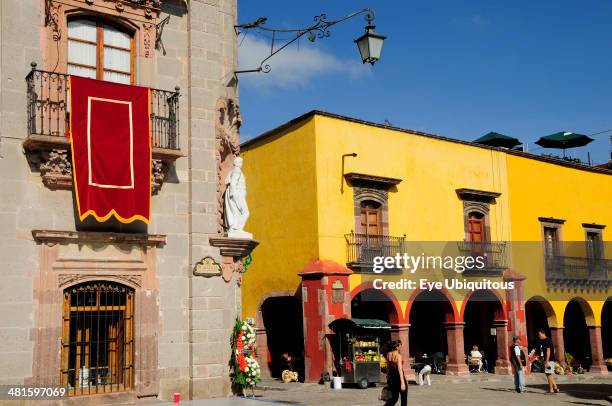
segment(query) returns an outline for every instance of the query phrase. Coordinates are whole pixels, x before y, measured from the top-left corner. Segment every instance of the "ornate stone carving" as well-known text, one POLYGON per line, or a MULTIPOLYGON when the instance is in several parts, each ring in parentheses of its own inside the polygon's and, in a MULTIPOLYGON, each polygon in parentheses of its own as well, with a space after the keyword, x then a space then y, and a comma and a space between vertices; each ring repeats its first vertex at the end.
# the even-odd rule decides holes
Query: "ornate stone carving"
POLYGON ((114 280, 119 282, 123 282, 140 287, 141 286, 142 278, 140 275, 126 274, 117 275, 91 274, 58 274, 58 286, 61 288, 67 285, 70 285, 78 282, 82 280, 93 279, 97 279, 104 280, 102 279, 114 280))
POLYGON ((60 244, 86 244, 99 242, 105 244, 129 244, 142 246, 159 247, 163 247, 166 243, 166 236, 158 234, 115 233, 109 232, 93 232, 73 231, 51 230, 32 230, 32 236, 37 243, 49 245, 60 244))
POLYGON ((361 187, 354 187, 354 201, 359 202, 366 200, 372 200, 377 202, 381 204, 385 204, 388 200, 388 190, 382 190, 373 188, 361 187))
POLYGON ((42 179, 44 185, 53 190, 60 189, 71 189, 73 181, 72 176, 72 166, 70 157, 68 155, 68 150, 53 149, 49 151, 41 151, 40 158, 40 165, 39 167, 42 179))
MULTIPOLYGON (((27 158, 30 164, 39 170, 44 185, 52 190, 71 190, 73 186, 73 176, 72 165, 69 146, 64 147, 60 145, 54 145, 50 144, 47 146, 38 145, 34 148, 26 147, 27 158)), ((169 168, 169 162, 165 159, 153 158, 152 163, 151 190, 152 195, 158 194, 163 184, 166 180, 169 168)))
POLYGON ((230 281, 234 272, 237 276, 239 285, 241 282, 241 275, 244 270, 243 259, 248 256, 259 243, 258 241, 250 239, 243 239, 223 237, 212 237, 208 240, 212 246, 219 248, 222 256, 222 276, 225 281, 230 281))
POLYGON ((222 276, 225 281, 228 282, 231 280, 233 275, 236 274, 238 279, 238 283, 241 284, 241 277, 243 270, 243 266, 242 261, 238 260, 239 261, 225 262, 221 264, 222 272, 222 276))
MULTIPOLYGON (((159 9, 161 5, 161 0, 104 0, 110 2, 115 2, 117 10, 123 11, 125 3, 131 6, 140 7, 159 9)), ((93 2, 93 0, 86 0, 89 1, 93 2)))
POLYGON ((51 27, 52 33, 52 37, 54 41, 59 41, 61 38, 61 31, 59 22, 60 20, 60 14, 61 4, 56 3, 52 0, 45 0, 45 26, 51 27))
POLYGON ((152 162, 151 192, 153 196, 154 195, 158 194, 166 178, 168 170, 168 164, 162 160, 158 159, 153 159, 152 162))
POLYGON ((223 234, 224 229, 223 198, 226 186, 224 181, 233 165, 234 157, 238 155, 240 150, 239 145, 239 131, 242 120, 238 105, 233 99, 225 98, 221 98, 217 100, 216 109, 217 114, 215 126, 217 172, 218 176, 217 185, 217 230, 219 234, 223 234))

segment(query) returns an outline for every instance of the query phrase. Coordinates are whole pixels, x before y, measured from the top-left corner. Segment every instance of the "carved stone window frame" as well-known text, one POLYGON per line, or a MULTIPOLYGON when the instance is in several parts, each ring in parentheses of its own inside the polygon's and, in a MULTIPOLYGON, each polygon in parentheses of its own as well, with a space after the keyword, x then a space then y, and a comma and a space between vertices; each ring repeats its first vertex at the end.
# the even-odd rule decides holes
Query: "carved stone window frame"
POLYGON ((606 258, 605 245, 603 235, 603 231, 606 227, 605 225, 593 223, 581 223, 584 230, 585 249, 588 257, 589 250, 588 243, 588 234, 591 233, 598 234, 600 239, 600 246, 602 258, 606 258))
POLYGON ((557 256, 563 256, 563 236, 562 227, 567 220, 550 217, 538 217, 540 224, 541 229, 542 249, 543 255, 546 259, 546 240, 545 229, 548 228, 556 229, 557 242, 556 253, 557 256))
POLYGON ((382 235, 389 235, 389 212, 388 203, 389 191, 403 180, 399 179, 358 173, 348 173, 343 176, 353 189, 354 225, 356 233, 365 233, 361 225, 361 206, 363 202, 372 201, 380 204, 381 214, 381 221, 382 235))
POLYGON ((42 29, 45 43, 43 44, 44 54, 42 66, 43 70, 67 73, 68 19, 85 18, 103 21, 119 26, 132 33, 134 40, 133 60, 134 68, 134 84, 151 87, 154 78, 145 76, 150 72, 154 72, 155 45, 157 40, 157 25, 160 14, 159 2, 150 0, 142 2, 121 0, 43 0, 45 4, 45 23, 42 29))
POLYGON ((469 214, 474 212, 482 215, 484 222, 484 236, 483 241, 487 242, 491 241, 490 222, 490 205, 496 203, 496 198, 502 194, 500 193, 465 188, 456 189, 456 193, 463 202, 464 235, 464 241, 470 241, 469 214))
POLYGON ((32 237, 39 247, 40 267, 35 274, 33 284, 34 310, 34 327, 32 331, 33 356, 32 361, 32 376, 24 380, 25 385, 34 385, 43 382, 49 385, 60 386, 61 350, 63 303, 63 292, 67 287, 90 281, 110 281, 120 283, 133 289, 135 294, 134 337, 138 337, 134 344, 134 386, 126 392, 101 395, 106 399, 127 394, 130 398, 123 401, 135 402, 140 397, 158 396, 159 390, 158 349, 157 335, 160 328, 159 319, 159 283, 156 270, 156 248, 164 246, 166 239, 165 235, 128 234, 50 230, 32 230, 32 237), (107 258, 103 250, 114 245, 139 250, 139 261, 132 256, 107 258), (81 248, 87 244, 97 249, 76 257, 73 252, 65 252, 72 244, 81 248))

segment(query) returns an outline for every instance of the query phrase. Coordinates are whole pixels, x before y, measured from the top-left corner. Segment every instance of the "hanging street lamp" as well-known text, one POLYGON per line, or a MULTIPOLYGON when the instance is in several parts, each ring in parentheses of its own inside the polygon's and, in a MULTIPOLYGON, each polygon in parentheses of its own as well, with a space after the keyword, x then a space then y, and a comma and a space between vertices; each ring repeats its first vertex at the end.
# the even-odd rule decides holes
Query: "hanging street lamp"
POLYGON ((366 17, 368 24, 365 28, 365 33, 360 37, 354 41, 357 44, 363 63, 369 63, 373 66, 380 58, 384 41, 387 37, 374 32, 375 27, 372 23, 373 18, 373 14, 367 14, 366 17))
POLYGON ((249 30, 256 30, 271 33, 272 41, 269 55, 262 60, 257 68, 245 70, 240 70, 233 72, 236 74, 262 72, 266 73, 270 72, 272 68, 267 62, 275 55, 305 35, 307 35, 308 40, 314 42, 317 38, 322 39, 331 36, 329 28, 340 23, 359 15, 364 15, 367 22, 365 32, 362 36, 355 40, 363 63, 369 63, 373 65, 380 59, 383 43, 386 37, 375 32, 373 23, 374 17, 374 11, 368 8, 366 8, 347 15, 339 19, 328 21, 326 13, 314 17, 315 24, 302 28, 276 29, 266 27, 267 18, 261 17, 252 22, 237 25, 234 27, 237 35, 245 33, 249 30), (278 40, 276 34, 293 34, 289 39, 278 40))

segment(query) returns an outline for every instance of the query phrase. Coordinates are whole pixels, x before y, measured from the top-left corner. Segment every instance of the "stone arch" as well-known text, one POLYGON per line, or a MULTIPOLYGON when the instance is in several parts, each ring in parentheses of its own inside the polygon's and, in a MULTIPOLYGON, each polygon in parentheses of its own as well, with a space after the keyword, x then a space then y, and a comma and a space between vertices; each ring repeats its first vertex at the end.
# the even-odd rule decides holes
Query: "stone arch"
POLYGON ((302 300, 291 291, 276 291, 263 295, 258 305, 255 323, 256 331, 257 357, 262 369, 262 374, 274 377, 280 377, 283 367, 281 358, 282 354, 286 352, 292 355, 297 362, 292 366, 298 371, 300 378, 303 378, 304 369, 302 355, 304 351, 304 332, 302 300))
POLYGON ((498 291, 494 290, 478 290, 474 291, 471 291, 467 293, 462 303, 461 312, 460 311, 461 320, 465 319, 466 308, 470 300, 483 301, 490 301, 496 303, 495 308, 495 316, 496 320, 506 320, 508 319, 506 307, 504 305, 504 301, 502 297, 498 291), (494 296, 496 300, 491 300, 494 296))
MULTIPOLYGON (((572 302, 577 302, 581 309, 584 314, 587 326, 596 326, 596 321, 594 312, 588 301, 587 301, 581 297, 574 297, 568 302, 568 306, 572 302)), ((567 311, 567 305, 566 308, 567 311)))
POLYGON ((96 282, 112 282, 124 285, 136 291, 141 287, 141 283, 142 277, 139 275, 109 275, 87 274, 60 274, 58 277, 58 286, 62 291, 73 286, 83 283, 96 282))
POLYGON ((589 326, 595 326, 595 319, 593 311, 587 301, 580 297, 573 297, 567 304, 564 311, 563 320, 564 331, 563 332, 565 356, 566 361, 570 361, 568 354, 578 363, 584 367, 590 366, 592 353, 589 326))
MULTIPOLYGON (((479 351, 483 354, 483 362, 485 362, 485 367, 492 371, 492 365, 496 365, 499 357, 504 357, 504 353, 500 353, 497 334, 500 330, 498 327, 507 323, 507 317, 504 303, 498 292, 491 290, 478 290, 468 293, 462 306, 462 319, 465 323, 464 332, 464 349, 466 354, 469 354, 473 346, 477 346, 479 351)), ((505 351, 504 347, 501 351, 505 351)))
POLYGON ((380 204, 381 206, 386 204, 388 197, 388 192, 385 190, 381 190, 369 188, 356 188, 354 195, 354 200, 359 203, 366 201, 373 201, 380 204))
POLYGON ((375 291, 379 292, 384 295, 389 299, 389 304, 386 305, 388 312, 389 322, 393 324, 402 323, 406 320, 398 300, 394 293, 388 289, 376 289, 371 281, 367 281, 369 282, 364 282, 352 290, 350 295, 350 299, 351 303, 360 294, 366 291, 375 291))
POLYGON ((537 339, 537 333, 539 329, 543 329, 548 337, 551 337, 551 329, 558 328, 557 316, 554 309, 548 300, 547 300, 542 296, 534 296, 525 301, 525 313, 528 344, 529 346, 534 345, 537 339))
POLYGON ((448 293, 440 290, 434 290, 432 291, 415 291, 407 308, 407 318, 410 324, 409 335, 410 348, 411 354, 417 358, 423 354, 433 354, 440 353, 445 355, 449 353, 448 348, 448 342, 446 326, 450 323, 455 323, 457 319, 456 314, 456 306, 453 300, 448 293))
MULTIPOLYGON (((452 311, 452 320, 448 320, 451 322, 456 322, 461 320, 460 316, 461 316, 456 302, 450 293, 446 288, 433 290, 434 292, 438 292, 446 298, 451 307, 452 311)), ((411 295, 406 306, 405 313, 407 319, 409 319, 410 313, 415 300, 424 293, 428 293, 425 291, 415 290, 411 295)))
POLYGON ((549 327, 558 327, 558 320, 557 315, 554 309, 548 300, 541 296, 533 296, 526 301, 526 303, 530 302, 538 304, 543 310, 547 320, 549 327))

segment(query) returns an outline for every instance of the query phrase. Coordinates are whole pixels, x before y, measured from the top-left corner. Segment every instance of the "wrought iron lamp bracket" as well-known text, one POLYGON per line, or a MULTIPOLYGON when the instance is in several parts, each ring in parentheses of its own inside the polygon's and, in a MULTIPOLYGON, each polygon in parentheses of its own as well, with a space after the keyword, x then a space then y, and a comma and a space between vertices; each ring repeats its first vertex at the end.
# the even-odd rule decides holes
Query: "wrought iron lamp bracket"
POLYGON ((166 55, 166 51, 162 40, 163 31, 166 24, 168 23, 170 19, 170 15, 168 15, 158 23, 155 26, 156 30, 155 47, 156 51, 161 49, 164 56, 166 55))
POLYGON ((259 67, 252 69, 234 71, 235 74, 264 72, 262 73, 268 73, 272 70, 271 66, 267 62, 275 55, 305 35, 309 41, 313 42, 317 39, 324 39, 331 35, 330 27, 343 22, 359 15, 364 15, 367 22, 367 28, 373 26, 373 21, 375 17, 373 9, 366 8, 361 10, 351 13, 339 19, 329 21, 326 14, 322 13, 314 17, 314 24, 304 28, 276 29, 266 27, 267 18, 261 17, 253 22, 235 25, 234 28, 237 35, 248 30, 257 30, 272 33, 272 39, 270 53, 260 62, 259 67), (292 37, 286 40, 277 40, 276 34, 293 34, 292 37), (284 41, 281 46, 275 47, 276 42, 284 41))

